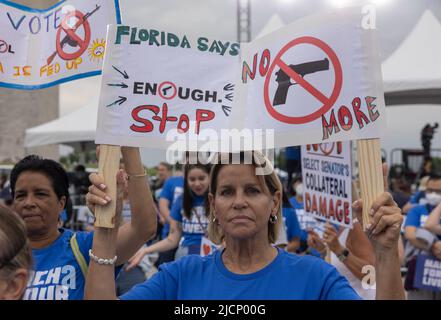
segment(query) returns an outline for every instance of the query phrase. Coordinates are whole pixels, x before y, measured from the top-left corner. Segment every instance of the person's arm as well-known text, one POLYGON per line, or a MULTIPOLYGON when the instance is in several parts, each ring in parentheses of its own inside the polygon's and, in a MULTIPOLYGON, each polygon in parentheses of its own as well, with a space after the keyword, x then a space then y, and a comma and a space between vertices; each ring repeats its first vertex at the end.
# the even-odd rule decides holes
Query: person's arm
MULTIPOLYGON (((113 300, 117 299, 115 285, 115 263, 112 265, 107 265, 99 264, 91 259, 89 265, 85 286, 84 299, 89 300, 113 300)), ((122 209, 124 177, 121 169, 117 175, 117 199, 113 199, 116 201, 115 224, 115 228, 107 228, 95 227, 91 252, 97 257, 104 259, 113 259, 117 251, 117 245, 118 231, 122 209)), ((90 175, 90 179, 93 184, 90 188, 86 198, 89 209, 94 213, 95 205, 105 205, 109 202, 102 193, 96 188, 94 181, 102 181, 94 175, 90 175)))
MULTIPOLYGON (((390 193, 384 192, 374 200, 372 204, 369 204, 369 210, 371 217, 371 222, 367 230, 370 241, 374 250, 375 258, 376 282, 376 299, 379 300, 405 299, 405 293, 401 275, 398 247, 398 243, 403 217, 400 209, 393 199, 390 193)), ((353 205, 353 210, 355 210, 358 220, 361 221, 362 211, 363 204, 362 200, 358 200, 353 205)), ((387 190, 387 166, 383 165, 383 175, 384 189, 387 190)))
POLYGON ((182 234, 182 224, 172 219, 170 223, 170 229, 168 237, 150 246, 141 249, 129 260, 129 264, 126 269, 127 271, 137 266, 141 262, 145 255, 157 252, 162 252, 170 250, 178 247, 182 234))
POLYGON ((324 256, 326 252, 326 247, 325 243, 321 240, 317 233, 312 230, 308 230, 307 243, 308 247, 307 251, 308 250, 311 248, 316 250, 321 254, 319 255, 324 256))
POLYGON ((170 202, 168 199, 164 198, 160 198, 159 203, 159 212, 161 217, 161 221, 165 222, 163 224, 170 223, 170 211, 169 206, 170 202))
POLYGON ((419 249, 427 249, 427 243, 416 237, 416 232, 417 228, 414 226, 406 226, 405 229, 405 237, 409 242, 411 244, 415 247, 419 249))
POLYGON ((441 218, 441 203, 440 203, 433 209, 428 218, 424 226, 426 229, 436 234, 437 235, 441 235, 441 226, 440 222, 441 218))
MULTIPOLYGON (((131 221, 121 226, 118 230, 116 248, 116 255, 118 256, 117 265, 123 264, 137 252, 139 248, 155 235, 156 231, 156 213, 153 199, 147 182, 147 178, 144 174, 144 168, 142 164, 140 155, 139 148, 127 147, 121 147, 126 172, 129 176, 128 182, 124 180, 124 177, 120 177, 118 193, 122 193, 118 197, 117 204, 122 207, 122 194, 124 190, 124 184, 128 183, 128 193, 131 210, 131 221)), ((89 209, 93 212, 95 205, 105 205, 111 201, 116 201, 105 194, 106 189, 103 178, 94 173, 90 175, 91 187, 89 187, 88 202, 89 209)))
MULTIPOLYGON (((85 300, 117 300, 115 284, 115 265, 101 265, 91 260, 89 264, 88 272, 86 278, 84 297, 85 300)), ((92 251, 95 256, 105 259, 112 259, 116 254, 116 245, 118 233, 118 228, 109 229, 111 228, 96 228, 95 231, 93 241, 92 251)))
POLYGON ((132 175, 139 175, 145 172, 140 158, 139 148, 127 147, 122 147, 121 150, 125 166, 125 170, 129 177, 128 184, 128 193, 131 211, 131 219, 130 223, 125 224, 120 227, 118 233, 116 251, 118 258, 117 265, 121 265, 134 255, 138 251, 140 247, 153 237, 156 233, 157 222, 156 221, 156 212, 153 198, 150 189, 148 185, 146 176, 137 177, 132 175))
POLYGON ((434 243, 431 247, 431 253, 439 260, 441 260, 441 240, 439 240, 435 242, 434 243))
POLYGON ((327 243, 330 249, 337 257, 343 254, 345 249, 349 250, 349 254, 343 262, 343 263, 358 279, 362 280, 365 275, 362 271, 364 266, 369 265, 373 266, 375 261, 372 247, 367 238, 363 233, 359 224, 357 222, 349 232, 346 243, 346 249, 340 242, 335 228, 328 223, 324 235, 324 242, 327 243))
POLYGON ((407 202, 403 207, 402 211, 404 215, 408 215, 407 214, 410 210, 411 209, 417 205, 418 204, 414 204, 410 202, 407 202))

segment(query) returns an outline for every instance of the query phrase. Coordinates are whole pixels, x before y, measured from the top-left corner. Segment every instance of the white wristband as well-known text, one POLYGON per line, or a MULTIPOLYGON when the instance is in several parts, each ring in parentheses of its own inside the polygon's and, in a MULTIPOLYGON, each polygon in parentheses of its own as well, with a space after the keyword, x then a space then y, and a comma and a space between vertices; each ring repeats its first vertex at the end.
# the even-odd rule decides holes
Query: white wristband
POLYGON ((100 258, 96 256, 93 254, 91 248, 89 251, 89 257, 90 257, 92 261, 96 262, 97 264, 104 265, 114 265, 117 259, 117 258, 116 254, 115 257, 112 259, 106 259, 100 258))

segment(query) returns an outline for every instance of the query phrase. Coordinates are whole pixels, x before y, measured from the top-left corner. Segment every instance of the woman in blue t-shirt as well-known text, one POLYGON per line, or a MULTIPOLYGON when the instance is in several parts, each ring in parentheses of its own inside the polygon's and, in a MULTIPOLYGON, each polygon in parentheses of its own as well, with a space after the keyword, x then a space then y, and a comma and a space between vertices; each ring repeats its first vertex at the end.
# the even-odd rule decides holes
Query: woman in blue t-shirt
POLYGON ((208 224, 208 219, 205 208, 207 200, 210 166, 199 164, 187 164, 184 168, 184 192, 174 203, 171 210, 170 230, 167 238, 152 245, 141 249, 130 259, 130 263, 126 270, 129 270, 140 263, 145 255, 157 252, 164 252, 175 248, 179 246, 177 253, 176 251, 175 260, 189 254, 200 254, 201 241, 207 230, 208 224))
MULTIPOLYGON (((210 202, 209 233, 211 240, 217 244, 224 243, 224 249, 215 251, 214 254, 204 257, 189 255, 177 261, 163 265, 155 275, 145 282, 136 286, 119 299, 240 299, 244 300, 261 299, 360 299, 347 280, 338 273, 334 267, 315 257, 294 255, 273 246, 280 228, 282 185, 268 159, 258 152, 242 152, 239 164, 237 155, 222 155, 211 171, 208 197, 210 202)), ((397 245, 402 219, 401 212, 388 193, 383 193, 372 204, 372 217, 371 240, 376 252, 377 290, 377 299, 402 299, 404 296, 397 250, 397 245)), ((112 266, 97 262, 90 265, 85 294, 86 299, 116 299, 112 266)), ((93 253, 103 259, 115 256, 115 241, 94 241, 93 253)), ((355 211, 360 213, 363 205, 359 202, 354 204, 355 211)), ((112 240, 112 234, 107 234, 107 239, 112 240)))
MULTIPOLYGON (((11 188, 13 199, 13 208, 23 219, 27 228, 27 236, 29 240, 34 260, 34 268, 24 296, 24 300, 78 300, 83 298, 86 273, 93 241, 97 234, 93 232, 76 232, 58 227, 59 217, 65 207, 69 197, 69 185, 67 173, 60 164, 52 160, 40 158, 34 154, 23 159, 15 165, 11 173, 11 188)), ((123 190, 122 185, 127 183, 132 211, 132 221, 116 229, 115 242, 118 258, 114 263, 119 266, 129 259, 141 246, 155 234, 156 226, 156 213, 152 196, 148 187, 138 148, 123 147, 121 150, 129 180, 125 179, 122 171, 118 171, 118 179, 119 191, 123 190)), ((105 194, 106 188, 103 179, 96 174, 92 174, 90 178, 94 185, 90 187, 88 191, 94 191, 95 195, 88 194, 88 203, 91 197, 99 197, 99 204, 105 205, 112 201, 122 202, 122 192, 118 192, 118 199, 112 199, 105 194)), ((102 232, 97 236, 103 236, 102 232)))

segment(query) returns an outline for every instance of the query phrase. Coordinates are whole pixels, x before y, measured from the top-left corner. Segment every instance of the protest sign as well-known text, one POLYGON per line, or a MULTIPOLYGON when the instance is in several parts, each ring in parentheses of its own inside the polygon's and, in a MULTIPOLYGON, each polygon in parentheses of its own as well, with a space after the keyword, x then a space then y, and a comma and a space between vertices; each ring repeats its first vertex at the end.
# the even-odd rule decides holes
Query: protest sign
POLYGON ((200 254, 202 257, 207 256, 211 254, 216 250, 220 249, 221 247, 221 246, 214 244, 211 240, 204 236, 203 236, 201 240, 201 247, 200 254))
POLYGON ((415 274, 414 282, 414 286, 417 288, 432 291, 441 291, 441 261, 432 256, 422 255, 418 255, 417 258, 415 274))
POLYGON ((305 213, 311 214, 318 219, 328 221, 333 224, 352 228, 352 176, 350 150, 350 142, 334 142, 330 143, 326 143, 302 146, 301 155, 303 186, 304 184, 304 207, 305 213))
POLYGON ((298 20, 288 26, 249 44, 243 44, 241 48, 242 55, 241 80, 235 95, 234 109, 241 110, 246 128, 274 129, 275 147, 372 138, 379 138, 385 123, 385 112, 379 54, 374 30, 366 30, 361 26, 362 18, 361 10, 352 8, 324 15, 317 15, 298 20))
POLYGON ((105 42, 107 25, 111 23, 121 23, 118 0, 95 0, 91 1, 73 0, 62 1, 45 10, 34 9, 4 0, 0 0, 0 64, 0 87, 31 90, 49 87, 73 80, 101 74, 102 63, 106 46, 105 42))
MULTIPOLYGON (((360 25, 362 19, 361 12, 352 10, 344 10, 336 13, 305 18, 249 44, 242 44, 241 52, 237 43, 156 30, 125 26, 111 26, 109 30, 108 49, 103 69, 103 80, 99 113, 97 142, 136 146, 166 148, 171 143, 166 141, 168 131, 175 130, 187 135, 207 135, 207 128, 217 132, 222 129, 252 130, 274 130, 274 147, 379 137, 385 122, 384 100, 381 84, 380 62, 372 30, 363 30, 360 25)), ((202 140, 199 136, 192 140, 202 140)))
POLYGON ((200 138, 203 130, 205 134, 229 127, 235 80, 239 57, 239 44, 197 36, 120 25, 108 27, 108 46, 104 64, 96 139, 96 143, 165 148, 177 141, 177 137, 183 137, 191 143, 184 149, 198 149, 191 144, 200 138))
MULTIPOLYGON (((109 26, 107 41, 108 45, 104 65, 98 116, 96 143, 145 147, 167 148, 174 146, 183 151, 238 151, 236 146, 228 144, 226 149, 222 143, 226 140, 220 130, 228 130, 227 140, 233 135, 241 136, 245 130, 254 139, 251 145, 239 144, 239 149, 258 149, 254 140, 270 135, 273 140, 270 148, 316 143, 379 138, 386 122, 379 53, 374 29, 363 29, 361 8, 351 8, 304 18, 240 48, 237 43, 152 29, 129 26, 109 26)), ((359 158, 360 167, 365 175, 361 176, 363 199, 369 204, 381 191, 381 164, 378 157, 359 158)), ((373 155, 379 155, 379 145, 367 140, 366 149, 373 155)), ((363 216, 368 217, 366 204, 363 208, 363 216)))

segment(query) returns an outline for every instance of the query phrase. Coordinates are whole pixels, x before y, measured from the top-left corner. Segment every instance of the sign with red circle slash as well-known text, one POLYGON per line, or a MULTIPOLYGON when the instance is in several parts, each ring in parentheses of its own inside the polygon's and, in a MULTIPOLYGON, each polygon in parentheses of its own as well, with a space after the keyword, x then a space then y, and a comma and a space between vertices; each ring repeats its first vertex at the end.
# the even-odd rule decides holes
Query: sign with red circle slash
POLYGON ((84 14, 77 10, 68 13, 62 20, 61 26, 58 30, 56 40, 56 47, 58 55, 64 60, 73 60, 81 56, 85 51, 90 43, 91 33, 89 22, 84 18, 84 14), (72 53, 68 53, 63 50, 65 42, 74 47, 80 47, 77 51, 72 53), (81 38, 76 32, 80 26, 83 26, 84 32, 84 38, 81 38), (74 17, 78 18, 74 26, 71 26, 67 23, 74 17), (62 41, 61 36, 63 30, 65 34, 66 32, 66 36, 62 41), (65 41, 66 37, 69 39, 65 41))
POLYGON ((336 54, 326 43, 319 39, 312 37, 305 36, 293 40, 284 46, 276 56, 269 69, 264 84, 264 101, 267 110, 273 118, 281 122, 292 124, 303 124, 311 122, 317 119, 331 109, 339 96, 342 86, 343 79, 341 64, 336 54), (279 86, 284 85, 280 82, 285 82, 285 92, 281 94, 286 96, 287 86, 293 85, 289 82, 292 80, 317 99, 322 105, 310 114, 303 116, 290 116, 282 114, 273 107, 277 104, 283 104, 286 102, 280 102, 284 98, 275 99, 271 101, 269 95, 269 87, 273 72, 276 66, 281 69, 276 73, 277 77, 276 81, 279 82, 279 86), (283 55, 289 50, 300 44, 308 44, 319 48, 330 58, 317 61, 309 62, 298 65, 289 65, 282 60, 283 55), (335 76, 333 89, 330 97, 328 97, 302 77, 306 74, 318 71, 329 70, 329 59, 332 64, 335 76))

